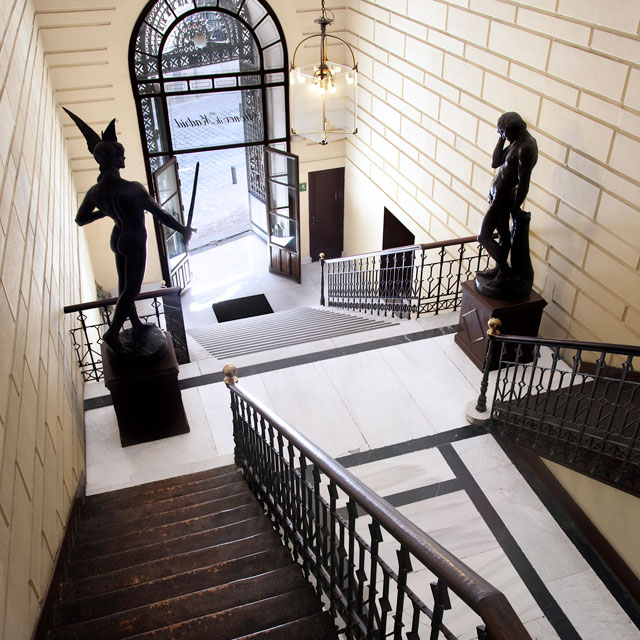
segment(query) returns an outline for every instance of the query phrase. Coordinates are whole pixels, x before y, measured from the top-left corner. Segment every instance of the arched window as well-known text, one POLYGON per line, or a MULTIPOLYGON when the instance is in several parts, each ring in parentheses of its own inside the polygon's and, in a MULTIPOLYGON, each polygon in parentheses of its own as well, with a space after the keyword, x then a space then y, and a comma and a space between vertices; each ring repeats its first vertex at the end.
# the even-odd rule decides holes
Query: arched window
MULTIPOLYGON (((137 108, 148 180, 153 189, 153 173, 175 156, 182 168, 205 152, 244 147, 249 194, 264 203, 263 148, 267 145, 287 151, 289 146, 288 57, 282 29, 272 9, 262 0, 151 0, 136 23, 130 43, 129 63, 132 86, 137 108)), ((188 171, 183 177, 181 169, 183 192, 189 194, 188 171)))

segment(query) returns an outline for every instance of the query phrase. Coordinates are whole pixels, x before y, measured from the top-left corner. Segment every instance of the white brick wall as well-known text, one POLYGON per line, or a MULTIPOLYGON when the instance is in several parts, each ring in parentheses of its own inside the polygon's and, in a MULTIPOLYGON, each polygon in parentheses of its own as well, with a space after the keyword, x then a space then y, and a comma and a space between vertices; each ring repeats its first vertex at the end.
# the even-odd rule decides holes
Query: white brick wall
POLYGON ((62 306, 79 300, 80 283, 78 234, 74 223, 76 195, 72 187, 62 131, 31 4, 26 0, 11 0, 0 3, 0 248, 0 454, 0 637, 15 640, 29 639, 48 583, 73 496, 84 468, 83 429, 77 418, 81 415, 82 391, 69 334, 70 321, 62 312, 62 306))
MULTIPOLYGON (((490 155, 496 142, 495 123, 500 113, 513 110, 522 114, 539 143, 540 155, 526 207, 532 211, 531 245, 536 269, 535 287, 548 297, 549 306, 543 329, 549 335, 639 343, 640 302, 636 292, 640 290, 640 164, 640 4, 635 0, 618 0, 614 8, 605 0, 464 0, 411 0, 392 2, 357 1, 351 3, 346 22, 351 40, 359 51, 376 51, 374 107, 361 102, 361 118, 402 153, 373 154, 383 146, 378 138, 374 150, 369 141, 350 141, 347 145, 347 166, 365 175, 346 190, 365 187, 372 174, 364 158, 370 158, 389 175, 399 172, 404 178, 395 201, 388 187, 384 204, 420 238, 441 239, 477 233, 486 207, 484 200, 491 181, 490 155), (399 77, 383 71, 384 66, 405 78, 398 96, 399 77), (400 32, 396 38, 389 38, 390 26, 400 32), (384 90, 394 93, 392 109, 384 90)), ((361 240, 379 236, 352 226, 346 240, 348 253, 379 249, 361 240)), ((349 194, 350 205, 358 207, 359 193, 349 194)), ((347 210, 347 215, 364 221, 364 215, 347 210)), ((369 87, 367 73, 361 66, 363 85, 369 87)))

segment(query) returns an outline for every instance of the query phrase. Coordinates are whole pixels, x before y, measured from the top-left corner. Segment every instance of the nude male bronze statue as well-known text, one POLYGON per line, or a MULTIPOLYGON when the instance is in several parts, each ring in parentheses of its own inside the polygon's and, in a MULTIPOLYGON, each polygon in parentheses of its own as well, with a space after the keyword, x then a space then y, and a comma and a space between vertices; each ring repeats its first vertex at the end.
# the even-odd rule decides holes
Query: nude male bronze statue
POLYGON ((476 286, 480 292, 489 297, 514 300, 526 297, 531 290, 533 279, 533 271, 529 255, 528 234, 530 214, 521 209, 529 189, 531 174, 538 158, 537 143, 527 130, 526 124, 519 114, 508 111, 498 119, 497 128, 499 139, 493 152, 492 167, 498 169, 490 187, 489 200, 490 205, 483 220, 478 240, 496 263, 496 268, 477 274, 476 286), (492 236, 497 230, 498 236, 497 242, 492 236))
POLYGON ((77 212, 76 223, 81 226, 105 217, 111 218, 114 223, 110 244, 115 256, 118 279, 119 296, 110 327, 103 335, 103 340, 117 353, 123 349, 119 335, 125 321, 129 317, 134 334, 141 334, 154 325, 147 325, 139 319, 135 306, 135 300, 140 293, 146 266, 146 247, 147 235, 144 215, 147 210, 163 224, 181 233, 186 245, 195 229, 189 226, 184 226, 158 205, 141 183, 122 179, 119 171, 125 167, 125 149, 117 140, 115 128, 115 119, 111 121, 101 136, 74 114, 64 109, 77 125, 87 140, 88 147, 100 167, 100 173, 96 184, 88 190, 77 212))

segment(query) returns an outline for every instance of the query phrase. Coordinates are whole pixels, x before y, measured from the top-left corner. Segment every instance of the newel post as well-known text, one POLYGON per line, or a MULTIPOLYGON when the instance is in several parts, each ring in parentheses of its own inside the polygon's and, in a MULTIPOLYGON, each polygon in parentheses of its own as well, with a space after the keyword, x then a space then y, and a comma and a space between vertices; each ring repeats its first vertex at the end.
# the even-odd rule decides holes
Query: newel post
POLYGON ((326 303, 325 298, 325 256, 324 252, 319 254, 321 269, 321 290, 320 305, 324 307, 326 303))
POLYGON ((476 406, 476 410, 482 413, 486 412, 487 407, 486 402, 486 395, 492 355, 494 341, 493 338, 500 334, 501 321, 497 318, 493 317, 488 320, 489 327, 488 332, 488 344, 486 354, 482 380, 480 388, 480 392, 476 406))

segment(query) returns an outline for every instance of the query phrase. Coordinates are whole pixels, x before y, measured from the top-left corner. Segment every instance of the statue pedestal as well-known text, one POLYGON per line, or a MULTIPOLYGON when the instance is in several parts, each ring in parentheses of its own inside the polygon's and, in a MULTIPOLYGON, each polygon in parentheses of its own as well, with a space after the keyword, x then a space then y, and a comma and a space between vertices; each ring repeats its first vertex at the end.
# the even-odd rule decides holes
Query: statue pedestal
POLYGON ((178 382, 178 365, 170 336, 165 333, 168 349, 162 360, 148 367, 133 371, 129 371, 113 363, 106 345, 102 344, 102 353, 105 385, 111 393, 118 422, 121 444, 124 447, 186 433, 190 430, 184 410, 178 382))
MULTIPOLYGON (((454 339, 457 344, 480 370, 484 369, 485 357, 488 344, 488 321, 492 316, 501 320, 501 334, 534 337, 538 334, 543 309, 547 302, 533 290, 525 299, 518 302, 512 302, 485 297, 477 291, 474 281, 470 280, 462 284, 463 293, 460 314, 459 329, 454 339)), ((495 349, 490 366, 490 370, 497 369, 499 358, 499 350, 495 349)), ((521 357, 521 362, 529 362, 532 358, 532 348, 521 357)))

